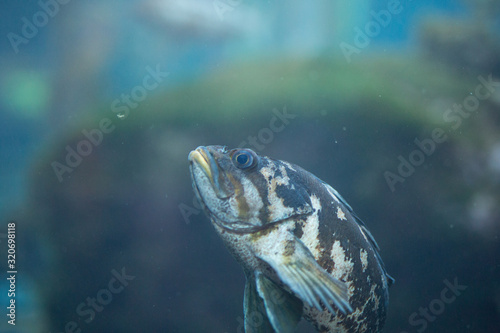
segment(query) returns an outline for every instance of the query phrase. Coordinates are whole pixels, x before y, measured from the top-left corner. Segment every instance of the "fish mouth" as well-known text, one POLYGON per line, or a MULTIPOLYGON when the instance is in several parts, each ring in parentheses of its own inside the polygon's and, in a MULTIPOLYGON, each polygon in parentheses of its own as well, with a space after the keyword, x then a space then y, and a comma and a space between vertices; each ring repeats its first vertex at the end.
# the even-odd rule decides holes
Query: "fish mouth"
POLYGON ((192 163, 196 163, 204 172, 206 176, 210 179, 211 183, 213 183, 213 175, 211 169, 211 164, 215 163, 213 162, 208 162, 214 159, 208 156, 211 156, 207 149, 204 147, 199 147, 194 150, 190 152, 188 156, 188 160, 192 163))
POLYGON ((212 153, 205 146, 200 146, 194 150, 189 153, 188 159, 191 164, 191 168, 194 165, 198 166, 203 172, 210 182, 215 193, 217 197, 221 199, 225 199, 231 196, 231 191, 227 191, 220 186, 221 174, 219 171, 219 167, 212 153))

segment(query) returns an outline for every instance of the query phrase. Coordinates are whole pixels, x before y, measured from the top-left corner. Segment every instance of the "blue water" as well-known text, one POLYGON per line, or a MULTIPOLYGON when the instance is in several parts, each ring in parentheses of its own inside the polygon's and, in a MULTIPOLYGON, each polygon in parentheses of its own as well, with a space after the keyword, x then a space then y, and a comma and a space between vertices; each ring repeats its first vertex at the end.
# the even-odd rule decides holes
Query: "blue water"
MULTIPOLYGON (((299 164, 331 184, 348 199, 380 243, 382 257, 397 283, 392 287, 386 332, 498 332, 500 328, 499 267, 498 186, 498 83, 482 88, 478 76, 497 82, 500 74, 499 7, 495 1, 352 1, 280 2, 258 1, 174 1, 166 0, 92 1, 32 0, 2 3, 0 13, 0 157, 0 299, 3 310, 8 302, 6 281, 7 222, 17 221, 19 280, 18 326, 9 325, 1 313, 0 332, 59 332, 74 326, 85 332, 128 332, 151 331, 182 332, 240 332, 241 328, 244 277, 238 264, 230 256, 193 199, 186 155, 199 145, 220 144, 234 146, 254 136, 260 153, 299 164), (406 177, 398 171, 399 157, 409 159, 418 149, 413 140, 430 138, 435 128, 444 128, 448 137, 406 177), (444 285, 455 278, 468 287, 442 311, 435 309, 432 320, 413 316, 422 307, 438 304, 444 285), (109 299, 105 299, 114 270, 124 268, 136 278, 109 299), (451 130, 443 115, 453 105, 464 103, 460 128, 451 130), (294 114, 280 131, 271 131, 275 108, 294 114), (102 297, 91 321, 76 309, 88 299, 102 297), (391 4, 400 8, 381 26, 373 15, 385 15, 391 4), (383 176, 387 170, 401 177, 393 192, 383 176), (465 104, 479 91, 492 93, 472 106, 465 104), (127 107, 127 117, 114 112, 113 101, 127 107), (358 50, 347 57, 341 49, 344 42, 358 50), (68 164, 68 149, 79 154, 74 166, 68 164), (168 72, 168 76, 153 78, 147 68, 168 72), (366 34, 369 25, 375 30, 359 44, 358 30, 366 34), (82 132, 94 130, 97 136, 90 140, 82 132), (66 169, 54 169, 55 161, 66 169)), ((299 331, 309 332, 313 329, 303 322, 299 331)))

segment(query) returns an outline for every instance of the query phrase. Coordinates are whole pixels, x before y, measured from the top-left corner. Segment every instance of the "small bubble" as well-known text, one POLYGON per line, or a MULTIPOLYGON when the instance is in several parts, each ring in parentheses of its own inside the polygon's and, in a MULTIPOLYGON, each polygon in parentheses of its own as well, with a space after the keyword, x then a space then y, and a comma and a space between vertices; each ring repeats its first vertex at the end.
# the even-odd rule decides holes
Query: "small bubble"
POLYGON ((341 128, 344 129, 342 130, 346 131, 346 127, 345 126, 341 128))

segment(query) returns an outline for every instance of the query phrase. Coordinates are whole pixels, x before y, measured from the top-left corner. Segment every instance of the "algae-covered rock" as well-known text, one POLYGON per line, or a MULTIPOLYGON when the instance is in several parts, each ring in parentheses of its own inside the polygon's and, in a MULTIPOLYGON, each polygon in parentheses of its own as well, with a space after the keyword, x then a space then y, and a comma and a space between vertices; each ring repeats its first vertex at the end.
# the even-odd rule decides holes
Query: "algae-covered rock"
MULTIPOLYGON (((499 225, 488 223, 477 231, 471 228, 470 207, 485 197, 498 201, 498 165, 487 169, 484 165, 498 135, 498 95, 500 87, 458 123, 445 118, 455 116, 453 103, 462 103, 481 82, 476 76, 464 76, 442 66, 413 57, 389 59, 373 58, 351 65, 336 59, 272 59, 236 64, 210 73, 201 81, 151 96, 123 118, 106 109, 77 126, 47 148, 32 171, 32 224, 50 263, 41 274, 47 309, 53 331, 62 331, 71 321, 83 331, 104 332, 134 332, 138 322, 141 331, 192 332, 241 332, 244 277, 239 267, 227 253, 194 200, 188 173, 187 153, 199 145, 220 144, 232 147, 244 145, 266 155, 301 165, 334 186, 350 203, 378 240, 389 272, 397 281, 392 290, 387 332, 408 328, 407 317, 420 306, 425 306, 439 290, 427 290, 426 285, 457 277, 469 286, 455 312, 466 319, 473 315, 476 322, 488 314, 470 308, 475 288, 492 287, 499 273, 477 276, 464 268, 473 258, 464 258, 460 248, 469 247, 468 257, 481 254, 487 261, 497 246, 487 235, 498 231, 499 225), (118 283, 111 282, 123 270, 129 278, 118 293, 118 283), (400 172, 401 156, 408 164, 405 175, 400 172), (496 179, 496 185, 484 186, 490 179, 496 179), (434 135, 436 128, 441 130, 437 142, 434 135), (481 279, 481 285, 473 286, 475 279, 481 279)), ((432 326, 437 331, 446 327, 459 327, 452 317, 443 317, 432 326)), ((488 206, 489 219, 499 219, 499 209, 488 206)))

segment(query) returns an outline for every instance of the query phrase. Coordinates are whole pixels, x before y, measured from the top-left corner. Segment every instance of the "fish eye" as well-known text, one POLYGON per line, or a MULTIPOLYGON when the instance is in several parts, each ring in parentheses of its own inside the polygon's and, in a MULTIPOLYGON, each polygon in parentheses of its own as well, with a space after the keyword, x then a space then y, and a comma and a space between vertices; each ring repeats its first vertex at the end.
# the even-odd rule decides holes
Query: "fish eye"
POLYGON ((232 160, 234 165, 239 168, 242 169, 247 169, 254 166, 256 164, 257 158, 257 157, 253 151, 245 149, 243 149, 235 152, 232 156, 232 160))

